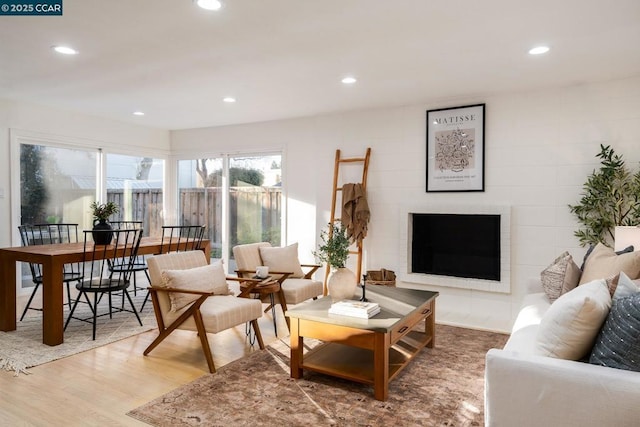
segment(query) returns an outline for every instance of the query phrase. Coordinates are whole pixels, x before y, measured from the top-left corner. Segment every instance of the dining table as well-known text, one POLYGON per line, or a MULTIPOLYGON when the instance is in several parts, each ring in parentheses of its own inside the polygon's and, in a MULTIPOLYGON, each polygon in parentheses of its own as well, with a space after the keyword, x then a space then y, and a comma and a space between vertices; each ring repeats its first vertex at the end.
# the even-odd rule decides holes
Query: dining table
MULTIPOLYGON (((80 242, 0 248, 0 331, 14 331, 17 327, 17 290, 16 263, 21 262, 37 263, 42 265, 43 278, 42 289, 43 343, 52 346, 64 343, 63 294, 63 273, 65 264, 84 261, 84 242, 80 242)), ((165 238, 164 244, 161 237, 142 237, 138 251, 138 255, 149 255, 169 252, 178 250, 178 242, 165 238)), ((211 248, 209 240, 203 238, 200 248, 206 255, 206 259, 210 259, 211 248)))

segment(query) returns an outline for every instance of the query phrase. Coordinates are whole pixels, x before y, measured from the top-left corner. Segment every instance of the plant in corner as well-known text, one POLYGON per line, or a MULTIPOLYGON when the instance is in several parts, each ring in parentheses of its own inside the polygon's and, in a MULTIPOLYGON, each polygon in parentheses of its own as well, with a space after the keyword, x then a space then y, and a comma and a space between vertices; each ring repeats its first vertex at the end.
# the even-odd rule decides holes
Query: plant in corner
POLYGON ((630 226, 640 224, 640 169, 633 174, 625 164, 621 155, 615 154, 613 148, 600 144, 600 153, 595 156, 602 160, 600 169, 591 173, 583 186, 582 196, 578 204, 569 206, 570 212, 574 214, 582 227, 573 234, 580 240, 581 246, 594 245, 600 242, 608 246, 612 246, 615 226, 630 226))

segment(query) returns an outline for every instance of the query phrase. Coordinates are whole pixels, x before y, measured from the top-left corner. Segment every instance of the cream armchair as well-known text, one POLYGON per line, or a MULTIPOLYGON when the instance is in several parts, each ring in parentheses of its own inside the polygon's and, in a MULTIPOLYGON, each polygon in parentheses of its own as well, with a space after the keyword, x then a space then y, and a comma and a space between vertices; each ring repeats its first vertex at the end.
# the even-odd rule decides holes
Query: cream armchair
MULTIPOLYGON (((284 247, 274 247, 268 242, 255 243, 233 246, 233 254, 238 267, 237 271, 238 277, 249 278, 254 277, 257 266, 269 266, 269 274, 277 278, 281 286, 280 292, 276 296, 276 303, 280 304, 284 313, 287 309, 287 304, 297 304, 310 299, 314 299, 323 294, 323 283, 312 278, 313 273, 321 266, 313 264, 300 264, 298 256, 298 247, 297 243, 284 247)), ((286 318, 287 327, 290 319, 286 318)), ((264 302, 271 302, 265 298, 264 302)))
POLYGON ((257 321, 262 315, 262 303, 257 300, 235 297, 228 286, 227 280, 237 280, 250 283, 249 289, 260 281, 225 277, 221 262, 208 264, 204 253, 199 250, 183 252, 176 252, 147 258, 151 282, 150 293, 160 335, 147 347, 143 354, 147 355, 161 342, 176 329, 183 329, 197 332, 211 373, 215 372, 214 362, 206 333, 216 333, 250 321, 261 350, 265 348, 257 321))

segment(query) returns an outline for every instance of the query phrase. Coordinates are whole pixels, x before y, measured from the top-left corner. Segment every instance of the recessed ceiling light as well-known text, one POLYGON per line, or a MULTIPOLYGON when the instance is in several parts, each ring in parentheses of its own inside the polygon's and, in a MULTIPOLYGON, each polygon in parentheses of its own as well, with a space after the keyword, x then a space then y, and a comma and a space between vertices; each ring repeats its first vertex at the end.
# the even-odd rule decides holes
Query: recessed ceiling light
POLYGON ((52 49, 58 53, 68 55, 74 55, 78 54, 78 51, 70 47, 66 46, 53 46, 52 49))
POLYGON ((144 112, 140 111, 137 111, 133 112, 133 115, 140 116, 144 116, 145 114, 144 112))
POLYGON ((549 47, 545 46, 538 46, 531 49, 530 49, 528 53, 532 55, 538 55, 546 53, 549 51, 549 47))
POLYGON ((199 7, 208 10, 218 10, 222 7, 222 3, 220 1, 216 0, 197 0, 196 3, 199 7))
POLYGON ((235 103, 236 101, 237 100, 233 97, 225 97, 224 99, 223 97, 223 102, 228 103, 235 103))
POLYGON ((348 77, 345 77, 340 81, 344 84, 354 84, 357 80, 356 78, 351 76, 346 76, 348 77))

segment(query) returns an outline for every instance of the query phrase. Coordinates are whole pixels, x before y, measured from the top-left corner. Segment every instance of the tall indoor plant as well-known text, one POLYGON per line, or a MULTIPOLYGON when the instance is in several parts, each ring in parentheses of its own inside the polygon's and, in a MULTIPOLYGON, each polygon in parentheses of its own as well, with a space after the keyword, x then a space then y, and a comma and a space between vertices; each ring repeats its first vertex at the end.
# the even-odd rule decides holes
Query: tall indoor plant
POLYGON ((640 224, 640 169, 633 174, 625 164, 621 155, 615 154, 614 149, 609 146, 600 145, 600 153, 595 156, 601 160, 601 168, 592 172, 583 186, 582 197, 576 205, 569 205, 570 210, 577 218, 582 227, 574 233, 582 246, 594 245, 600 242, 609 246, 613 244, 615 226, 630 226, 640 224))
POLYGON ((322 243, 314 254, 320 262, 327 263, 327 268, 332 268, 332 273, 327 284, 332 301, 337 301, 345 299, 352 299, 355 293, 357 286, 357 280, 355 274, 345 266, 349 255, 349 249, 350 243, 346 233, 346 230, 340 221, 328 224, 328 229, 321 232, 321 236, 322 243))
POLYGON ((112 233, 104 233, 99 230, 111 230, 112 228, 108 221, 110 216, 119 212, 119 208, 114 202, 110 201, 104 204, 100 204, 94 201, 90 206, 93 217, 93 230, 99 232, 93 233, 93 239, 96 244, 110 244, 112 237, 112 233))

